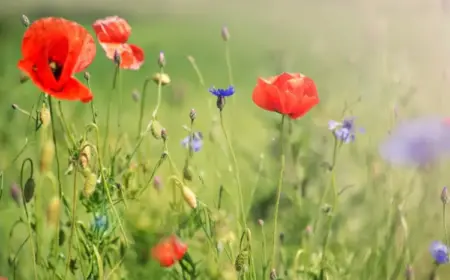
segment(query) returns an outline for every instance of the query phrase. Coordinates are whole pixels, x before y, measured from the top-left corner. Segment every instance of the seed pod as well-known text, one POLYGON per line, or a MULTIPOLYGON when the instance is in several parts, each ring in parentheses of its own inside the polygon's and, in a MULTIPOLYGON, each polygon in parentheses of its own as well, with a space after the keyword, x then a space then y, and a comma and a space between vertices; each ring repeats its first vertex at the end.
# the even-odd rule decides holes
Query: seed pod
POLYGON ((52 198, 48 206, 47 211, 47 223, 52 226, 56 226, 59 222, 60 213, 61 207, 61 202, 59 198, 55 196, 55 197, 52 198))
POLYGON ((47 141, 42 145, 41 149, 40 166, 40 172, 43 173, 47 172, 50 168, 53 161, 55 151, 54 150, 54 145, 52 141, 47 141))
POLYGON ((168 74, 162 73, 156 73, 152 78, 152 79, 158 86, 161 83, 162 86, 167 85, 171 82, 171 80, 168 74))
POLYGON ((83 195, 87 198, 88 198, 95 192, 97 181, 96 175, 92 173, 88 173, 90 174, 86 174, 83 190, 83 195))
POLYGON ((45 103, 43 103, 42 107, 39 113, 39 119, 41 123, 43 128, 47 128, 51 121, 51 117, 49 109, 45 106, 45 103))
POLYGON ((197 208, 197 199, 195 194, 191 189, 186 186, 183 186, 182 189, 184 201, 193 209, 197 208))
POLYGON ((235 268, 238 273, 244 269, 245 269, 248 259, 248 251, 244 251, 246 250, 242 251, 241 251, 237 256, 235 260, 235 268))
POLYGON ((154 138, 158 140, 162 138, 162 137, 161 133, 163 128, 161 124, 158 121, 154 120, 153 120, 151 124, 150 130, 154 138))
POLYGON ((33 178, 29 178, 26 182, 24 186, 23 196, 26 203, 29 203, 32 199, 34 195, 35 187, 35 182, 33 178))

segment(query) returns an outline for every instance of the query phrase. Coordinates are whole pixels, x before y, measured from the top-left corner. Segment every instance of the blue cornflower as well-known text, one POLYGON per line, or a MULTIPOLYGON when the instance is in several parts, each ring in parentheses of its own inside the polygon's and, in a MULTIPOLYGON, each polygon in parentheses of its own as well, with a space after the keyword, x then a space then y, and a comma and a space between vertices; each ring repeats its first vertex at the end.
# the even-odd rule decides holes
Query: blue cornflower
POLYGON ((217 97, 217 102, 216 104, 218 109, 221 110, 224 108, 225 104, 225 98, 228 97, 232 96, 235 92, 235 88, 234 87, 230 85, 228 88, 220 89, 216 89, 215 87, 211 87, 209 90, 210 93, 217 97))
POLYGON ((99 231, 105 231, 108 227, 108 220, 106 216, 104 215, 95 215, 94 220, 92 225, 94 229, 94 230, 99 231))
POLYGON ((193 151, 196 152, 200 151, 203 145, 203 134, 200 132, 194 132, 193 134, 186 137, 181 141, 181 145, 186 148, 188 148, 190 143, 193 151))
POLYGON ((403 165, 426 166, 435 161, 440 157, 449 154, 450 150, 450 126, 443 121, 441 117, 421 117, 415 119, 404 121, 393 130, 384 142, 380 145, 379 150, 381 156, 387 161, 393 164, 403 165))
POLYGON ((448 247, 443 243, 439 241, 434 241, 430 246, 429 250, 432 256, 436 263, 440 265, 449 263, 449 256, 448 247))
MULTIPOLYGON (((332 120, 329 121, 328 126, 329 130, 331 130, 337 139, 341 141, 343 143, 349 143, 354 141, 356 137, 356 131, 353 117, 349 118, 345 118, 342 122, 339 122, 332 120)), ((360 133, 364 131, 360 128, 360 133)))

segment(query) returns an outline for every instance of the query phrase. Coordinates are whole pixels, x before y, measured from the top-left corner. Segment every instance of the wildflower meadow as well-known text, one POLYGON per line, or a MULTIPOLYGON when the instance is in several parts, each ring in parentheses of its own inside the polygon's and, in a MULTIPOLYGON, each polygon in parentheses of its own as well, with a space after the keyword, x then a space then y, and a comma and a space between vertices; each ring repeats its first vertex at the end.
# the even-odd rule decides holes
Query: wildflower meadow
MULTIPOLYGON (((332 13, 345 15, 340 8, 325 10, 316 5, 304 23, 330 15, 328 29, 311 26, 293 32, 288 29, 271 30, 268 24, 202 17, 166 15, 150 19, 122 11, 92 13, 82 16, 62 11, 19 13, 0 21, 2 64, 0 70, 3 120, 0 124, 0 164, 0 279, 88 279, 109 279, 302 280, 450 279, 449 260, 449 191, 450 121, 446 63, 438 64, 437 50, 428 52, 399 39, 399 24, 407 25, 408 17, 395 17, 389 13, 364 28, 351 22, 339 25, 350 33, 344 40, 334 26, 332 13), (288 48, 287 37, 298 36, 301 44, 288 48), (360 47, 343 47, 350 39, 360 47), (361 34, 351 28, 362 28, 361 34)), ((428 22, 448 23, 444 7, 433 6, 428 22)), ((409 38, 430 32, 418 28, 409 38)))

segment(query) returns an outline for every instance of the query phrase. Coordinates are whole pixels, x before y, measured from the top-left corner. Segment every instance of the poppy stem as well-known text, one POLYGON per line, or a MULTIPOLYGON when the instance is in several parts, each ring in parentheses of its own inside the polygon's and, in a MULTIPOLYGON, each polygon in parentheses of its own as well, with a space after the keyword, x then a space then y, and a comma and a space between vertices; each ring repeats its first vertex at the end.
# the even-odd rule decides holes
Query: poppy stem
MULTIPOLYGON (((230 49, 228 41, 226 41, 225 44, 225 57, 228 74, 229 84, 232 85, 233 85, 233 73, 231 59, 230 49)), ((234 100, 233 98, 233 102, 234 104, 234 100)))
POLYGON ((220 122, 223 133, 228 147, 228 149, 231 155, 233 164, 234 166, 234 172, 236 182, 238 187, 238 191, 241 215, 242 222, 242 226, 244 230, 247 228, 246 222, 246 218, 243 199, 242 188, 242 184, 241 184, 239 168, 234 150, 230 140, 224 124, 222 110, 218 110, 220 111, 220 122))
POLYGON ((139 113, 138 131, 137 138, 138 140, 141 136, 142 132, 142 126, 145 108, 145 106, 147 87, 151 79, 148 77, 147 77, 144 82, 141 95, 140 114, 139 113))
POLYGON ((70 234, 68 242, 68 249, 67 260, 64 279, 67 279, 67 274, 69 270, 71 259, 72 261, 71 254, 72 252, 73 238, 75 231, 76 220, 77 200, 78 197, 77 192, 78 188, 77 183, 77 179, 78 167, 79 166, 75 165, 75 170, 73 176, 73 188, 72 209, 72 217, 70 234))
MULTIPOLYGON (((161 103, 162 87, 162 79, 159 79, 157 90, 157 103, 155 108, 152 114, 152 120, 155 120, 157 116, 158 111, 161 103)), ((164 67, 161 67, 160 70, 160 76, 162 77, 164 73, 164 67)))
POLYGON ((444 238, 446 246, 449 246, 448 232, 446 218, 446 203, 443 203, 443 219, 444 235, 445 235, 444 238))
POLYGON ((280 144, 281 152, 280 159, 281 165, 278 183, 277 188, 277 197, 275 207, 274 221, 273 234, 273 245, 271 262, 272 268, 276 268, 276 262, 277 242, 278 238, 277 237, 278 217, 280 201, 281 193, 283 182, 285 166, 285 162, 284 141, 284 128, 285 116, 283 113, 280 125, 280 144))
MULTIPOLYGON (((102 156, 105 157, 107 145, 108 144, 110 129, 110 119, 112 102, 113 98, 109 97, 108 98, 107 112, 106 123, 105 135, 102 152, 102 156)), ((116 65, 114 74, 113 78, 112 91, 115 91, 116 89, 119 72, 119 69, 120 71, 119 65, 116 65)))

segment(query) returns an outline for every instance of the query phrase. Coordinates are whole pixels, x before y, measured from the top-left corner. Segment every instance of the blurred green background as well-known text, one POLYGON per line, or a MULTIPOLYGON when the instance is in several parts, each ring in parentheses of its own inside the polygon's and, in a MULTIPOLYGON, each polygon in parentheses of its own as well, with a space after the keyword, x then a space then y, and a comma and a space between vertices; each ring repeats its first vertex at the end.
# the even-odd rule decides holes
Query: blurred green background
MULTIPOLYGON (((297 249, 304 248, 306 257, 301 262, 306 266, 314 262, 314 252, 319 251, 325 225, 318 224, 312 237, 305 237, 305 228, 316 220, 320 213, 319 199, 328 183, 328 175, 323 168, 323 162, 330 161, 332 144, 327 125, 329 119, 339 120, 346 105, 350 105, 345 115, 356 115, 358 126, 364 127, 367 132, 358 136, 355 143, 344 147, 339 154, 337 176, 339 188, 351 186, 341 197, 340 207, 332 237, 333 262, 343 271, 343 279, 403 279, 405 266, 412 263, 420 280, 427 273, 432 263, 427 251, 430 241, 443 238, 439 192, 448 180, 446 171, 449 166, 444 162, 425 173, 389 167, 378 158, 377 145, 394 124, 393 109, 397 105, 400 119, 422 114, 448 114, 450 23, 447 13, 441 9, 441 1, 330 1, 326 0, 272 1, 166 1, 162 2, 114 1, 35 1, 1 3, 0 34, 0 102, 2 118, 0 133, 0 167, 4 170, 3 195, 0 202, 1 231, 0 275, 12 275, 7 263, 9 242, 15 248, 27 234, 14 235, 11 242, 8 236, 11 225, 21 213, 9 196, 9 186, 18 180, 21 161, 26 157, 38 158, 38 151, 32 124, 25 115, 11 109, 11 103, 31 112, 37 101, 39 91, 30 83, 20 85, 17 63, 20 57, 20 43, 24 28, 20 22, 20 14, 27 14, 31 21, 44 16, 62 16, 82 23, 91 31, 90 25, 94 20, 110 15, 118 15, 127 19, 133 28, 129 42, 141 46, 146 52, 146 62, 139 71, 124 71, 120 98, 111 89, 114 67, 98 46, 96 59, 90 67, 95 104, 99 111, 100 129, 104 128, 107 100, 113 99, 113 127, 117 110, 121 110, 127 136, 122 149, 131 150, 138 132, 137 126, 139 103, 132 100, 132 91, 141 90, 144 79, 158 71, 157 58, 160 51, 164 51, 167 59, 166 70, 173 82, 163 90, 163 102, 159 118, 169 134, 171 153, 180 167, 186 154, 178 142, 187 135, 182 126, 189 123, 189 109, 196 108, 198 116, 197 129, 208 135, 214 132, 217 115, 214 99, 200 83, 186 56, 194 56, 208 86, 227 87, 228 83, 224 43, 219 35, 222 25, 228 26, 231 34, 230 44, 234 83, 238 92, 226 104, 225 117, 237 152, 254 234, 255 246, 260 248, 260 234, 256 221, 264 218, 267 235, 271 237, 272 206, 279 165, 275 150, 278 116, 258 109, 251 101, 251 92, 258 76, 270 76, 284 71, 301 72, 314 78, 322 102, 305 117, 291 123, 290 147, 301 149, 298 155, 288 155, 288 166, 281 213, 282 230, 285 235, 286 264, 291 264, 297 249), (25 145, 26 138, 31 143, 13 166, 8 165, 25 145), (250 199, 252 191, 256 194, 252 203, 250 199)), ((159 228, 162 219, 159 211, 171 197, 168 189, 159 193, 153 190, 139 203, 134 203, 126 214, 130 230, 136 229, 137 246, 125 261, 129 279, 158 279, 160 271, 154 262, 140 262, 142 255, 148 254, 149 245, 141 232, 159 228)), ((204 150, 195 156, 195 165, 204 177, 205 185, 197 184, 192 187, 201 200, 210 205, 216 203, 219 186, 223 184, 232 195, 224 200, 232 215, 235 192, 226 149, 220 138, 218 144, 206 141, 204 150)), ((90 107, 84 104, 63 102, 64 114, 80 133, 91 119, 90 107)), ((161 153, 161 145, 148 136, 141 150, 145 159, 153 165, 161 153)), ((144 123, 149 122, 156 99, 156 85, 148 90, 144 123)), ((29 261, 23 260, 22 279, 28 279, 29 261)), ((448 270, 441 270, 441 280, 450 278, 448 270)), ((164 178, 170 173, 167 167, 158 174, 164 178)), ((60 149, 63 164, 67 159, 64 149, 60 149)), ((67 178, 67 192, 71 192, 71 179, 67 178)), ((117 141, 117 134, 112 134, 111 143, 117 141)), ((196 243, 189 244, 195 251, 196 243)))

